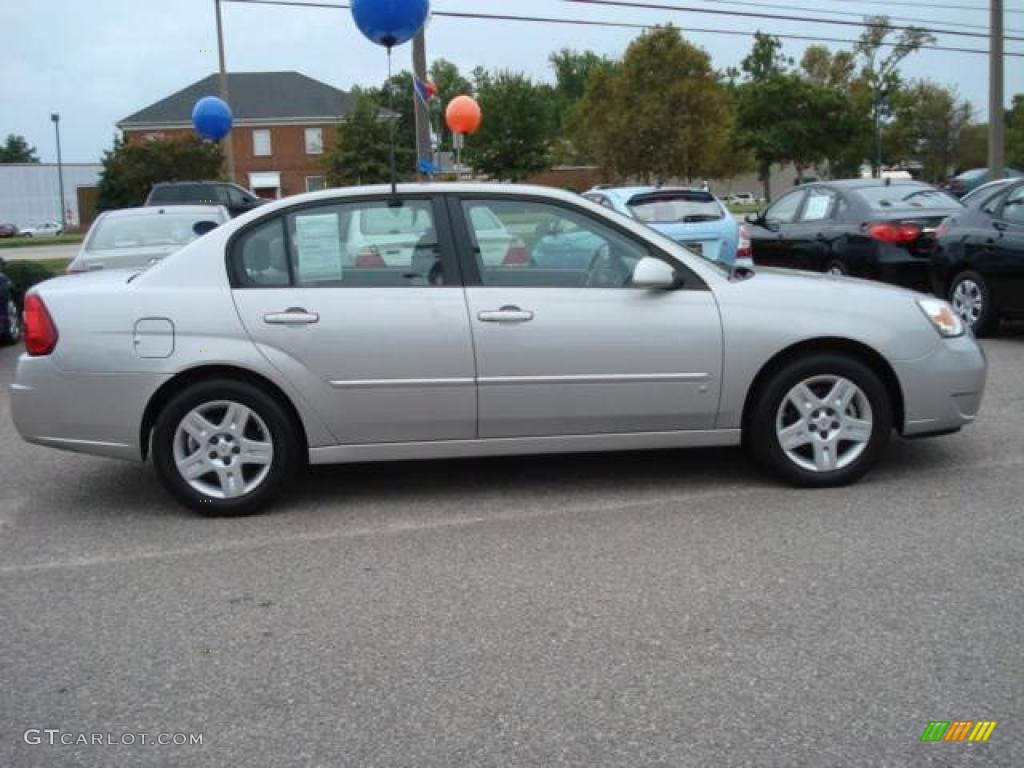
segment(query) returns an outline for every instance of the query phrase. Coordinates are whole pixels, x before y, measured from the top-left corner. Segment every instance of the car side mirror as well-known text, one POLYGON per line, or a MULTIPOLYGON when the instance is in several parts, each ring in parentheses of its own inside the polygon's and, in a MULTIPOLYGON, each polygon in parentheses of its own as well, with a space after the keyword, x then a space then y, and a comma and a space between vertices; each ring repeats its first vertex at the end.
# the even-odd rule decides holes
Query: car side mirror
POLYGON ((217 222, 206 220, 195 222, 192 228, 194 233, 198 238, 217 228, 218 224, 217 222))
POLYGON ((763 213, 759 212, 754 212, 746 215, 744 220, 750 224, 759 225, 763 220, 763 213))
POLYGON ((673 289, 681 286, 681 281, 675 270, 668 264, 662 260, 651 257, 644 257, 639 261, 634 269, 632 277, 632 285, 635 287, 651 289, 673 289))

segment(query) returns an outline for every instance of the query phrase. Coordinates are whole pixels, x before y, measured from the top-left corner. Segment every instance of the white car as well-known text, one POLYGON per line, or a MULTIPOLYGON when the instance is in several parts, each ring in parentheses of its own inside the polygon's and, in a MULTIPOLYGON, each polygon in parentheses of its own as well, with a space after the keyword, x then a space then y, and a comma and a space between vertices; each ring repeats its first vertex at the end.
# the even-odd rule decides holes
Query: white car
POLYGON ((166 207, 147 207, 123 209, 104 212, 93 223, 77 256, 67 268, 67 272, 72 273, 108 268, 132 269, 148 267, 180 249, 202 235, 230 220, 230 214, 223 205, 177 205, 166 207))
POLYGON ((63 234, 63 227, 59 222, 53 221, 45 221, 47 222, 38 223, 28 227, 20 228, 19 235, 26 237, 55 237, 63 234))
POLYGON ((737 193, 730 195, 726 198, 727 202, 732 204, 749 205, 755 205, 760 202, 760 198, 757 197, 752 193, 743 192, 745 193, 737 193))

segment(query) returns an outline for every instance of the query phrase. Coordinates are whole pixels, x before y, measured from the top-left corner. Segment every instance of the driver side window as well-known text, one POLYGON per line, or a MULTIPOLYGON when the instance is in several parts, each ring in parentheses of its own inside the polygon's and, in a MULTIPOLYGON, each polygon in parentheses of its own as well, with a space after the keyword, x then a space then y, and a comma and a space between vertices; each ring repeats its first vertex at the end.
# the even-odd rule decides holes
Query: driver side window
POLYGON ((540 202, 513 200, 463 200, 462 205, 482 283, 486 286, 628 288, 636 264, 649 253, 645 246, 582 214, 565 208, 540 202))
POLYGON ((1019 225, 1024 225, 1024 186, 1021 186, 1009 194, 1003 206, 1002 218, 1007 222, 1019 225))
POLYGON ((765 218, 766 223, 770 225, 779 225, 792 223, 795 219, 806 191, 801 190, 789 193, 783 197, 766 211, 765 218))

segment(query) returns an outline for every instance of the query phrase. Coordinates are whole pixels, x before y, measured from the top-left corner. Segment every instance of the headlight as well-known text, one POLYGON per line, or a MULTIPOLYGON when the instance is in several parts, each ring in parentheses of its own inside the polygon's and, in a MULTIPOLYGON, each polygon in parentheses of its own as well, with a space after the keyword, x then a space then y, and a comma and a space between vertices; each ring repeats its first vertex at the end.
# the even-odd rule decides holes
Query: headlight
POLYGON ((916 301, 918 305, 940 335, 949 338, 957 337, 965 334, 965 327, 960 318, 946 301, 933 298, 927 298, 916 301))

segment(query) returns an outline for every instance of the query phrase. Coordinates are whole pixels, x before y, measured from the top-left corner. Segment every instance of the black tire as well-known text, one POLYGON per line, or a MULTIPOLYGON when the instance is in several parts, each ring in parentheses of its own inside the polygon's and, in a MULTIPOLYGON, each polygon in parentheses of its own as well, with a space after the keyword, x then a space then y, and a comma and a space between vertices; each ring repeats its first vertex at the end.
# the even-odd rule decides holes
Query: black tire
POLYGON ((959 287, 968 281, 972 282, 978 287, 982 304, 982 308, 975 321, 971 322, 970 318, 966 317, 961 313, 961 317, 978 338, 993 335, 999 326, 999 310, 993 303, 990 288, 984 276, 974 270, 967 270, 956 275, 950 284, 947 299, 954 304, 954 297, 959 287))
POLYGON ((825 265, 824 272, 827 274, 833 274, 846 276, 850 274, 848 268, 842 262, 837 259, 832 259, 825 265))
POLYGON ((893 409, 889 393, 878 375, 869 367, 853 357, 837 353, 813 353, 788 363, 771 375, 755 394, 747 436, 752 453, 762 465, 792 485, 811 488, 835 487, 851 483, 862 477, 881 456, 889 440, 893 422, 893 409), (776 421, 783 401, 795 386, 817 376, 840 376, 854 383, 866 397, 872 413, 871 433, 863 451, 846 466, 831 471, 812 471, 800 466, 785 453, 777 436, 776 421))
POLYGON ((157 417, 152 434, 152 456, 157 473, 164 487, 184 505, 206 516, 239 516, 253 514, 263 509, 280 494, 303 463, 304 448, 300 439, 301 432, 286 409, 273 397, 257 387, 245 382, 229 379, 213 379, 193 384, 172 397, 157 417), (178 471, 174 456, 174 442, 178 427, 185 415, 202 404, 230 400, 246 406, 263 422, 272 440, 273 452, 269 471, 258 485, 243 495, 232 498, 218 498, 202 493, 187 482, 178 471))

